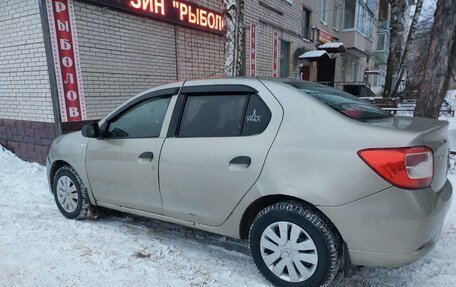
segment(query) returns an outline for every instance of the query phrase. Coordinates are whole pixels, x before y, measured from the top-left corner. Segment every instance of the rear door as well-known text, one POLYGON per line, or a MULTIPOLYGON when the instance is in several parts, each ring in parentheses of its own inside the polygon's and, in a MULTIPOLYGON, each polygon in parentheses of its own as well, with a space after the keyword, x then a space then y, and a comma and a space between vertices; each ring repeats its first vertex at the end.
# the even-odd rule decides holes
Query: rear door
POLYGON ((159 172, 164 214, 171 217, 212 226, 219 226, 226 220, 236 205, 256 181, 259 176, 269 149, 279 128, 283 113, 280 105, 271 93, 257 80, 252 86, 234 85, 216 85, 206 86, 193 82, 184 86, 177 102, 171 125, 161 153, 159 172))

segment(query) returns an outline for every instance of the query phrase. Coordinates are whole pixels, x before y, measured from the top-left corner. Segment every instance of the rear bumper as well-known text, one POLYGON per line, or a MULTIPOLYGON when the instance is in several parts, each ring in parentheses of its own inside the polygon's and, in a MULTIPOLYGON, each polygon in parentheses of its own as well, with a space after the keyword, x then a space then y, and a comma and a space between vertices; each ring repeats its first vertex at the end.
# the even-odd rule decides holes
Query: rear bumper
POLYGON ((436 192, 429 188, 425 189, 412 191, 391 187, 381 192, 345 205, 336 207, 319 207, 321 211, 329 217, 338 229, 347 245, 353 265, 396 267, 413 262, 424 256, 435 246, 438 241, 443 223, 451 203, 452 195, 452 187, 448 179, 440 191, 436 192))

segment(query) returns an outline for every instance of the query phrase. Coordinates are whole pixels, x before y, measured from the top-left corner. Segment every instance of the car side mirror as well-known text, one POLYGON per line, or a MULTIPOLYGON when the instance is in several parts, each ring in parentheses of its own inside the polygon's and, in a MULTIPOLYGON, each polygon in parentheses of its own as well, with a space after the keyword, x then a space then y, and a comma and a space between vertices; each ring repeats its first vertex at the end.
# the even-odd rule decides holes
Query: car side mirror
POLYGON ((93 122, 95 123, 91 123, 84 125, 81 132, 84 137, 91 138, 98 138, 100 134, 100 130, 97 122, 93 122))

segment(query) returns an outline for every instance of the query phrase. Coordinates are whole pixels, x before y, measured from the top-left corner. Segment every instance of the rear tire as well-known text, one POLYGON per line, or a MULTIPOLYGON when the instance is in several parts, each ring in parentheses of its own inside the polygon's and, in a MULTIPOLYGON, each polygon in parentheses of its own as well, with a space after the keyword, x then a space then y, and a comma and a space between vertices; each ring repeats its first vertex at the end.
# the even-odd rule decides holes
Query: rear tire
POLYGON ((338 272, 341 252, 340 241, 333 225, 317 210, 296 201, 288 201, 274 204, 262 210, 256 217, 251 226, 249 234, 249 247, 253 260, 261 274, 275 286, 300 287, 326 286, 330 284, 338 272))
POLYGON ((80 220, 88 218, 92 211, 93 207, 91 206, 87 190, 76 171, 71 166, 67 165, 57 170, 54 177, 52 188, 54 194, 54 198, 57 206, 60 211, 66 218, 80 220))

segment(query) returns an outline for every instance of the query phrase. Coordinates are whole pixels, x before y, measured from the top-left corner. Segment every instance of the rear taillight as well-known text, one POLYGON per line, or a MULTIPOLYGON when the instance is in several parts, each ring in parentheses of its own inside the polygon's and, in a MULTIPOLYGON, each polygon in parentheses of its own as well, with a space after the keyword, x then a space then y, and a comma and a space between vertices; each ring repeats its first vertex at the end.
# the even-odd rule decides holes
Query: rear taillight
POLYGON ((417 146, 419 147, 396 148, 389 148, 367 149, 359 151, 358 154, 362 160, 384 179, 395 186, 406 189, 419 189, 429 187, 433 178, 433 154, 431 149, 425 146, 417 146))

